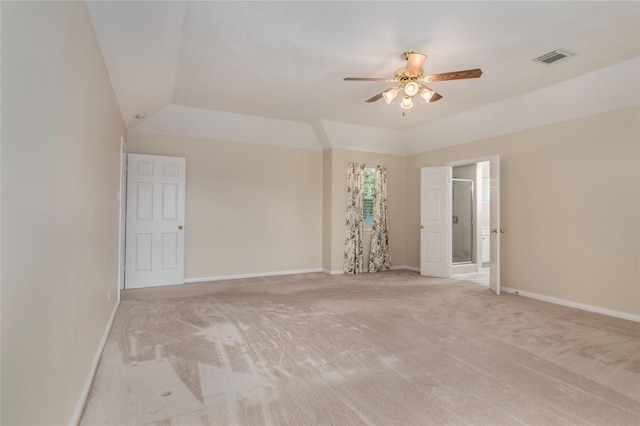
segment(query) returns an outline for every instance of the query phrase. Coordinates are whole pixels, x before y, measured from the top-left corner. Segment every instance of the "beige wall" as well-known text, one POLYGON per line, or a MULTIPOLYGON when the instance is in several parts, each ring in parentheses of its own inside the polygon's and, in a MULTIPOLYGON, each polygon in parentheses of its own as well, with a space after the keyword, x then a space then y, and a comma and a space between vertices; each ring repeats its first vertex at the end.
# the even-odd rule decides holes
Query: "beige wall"
POLYGON ((101 341, 116 303, 118 283, 118 205, 120 137, 125 135, 125 130, 105 66, 83 2, 2 2, 2 237, 2 402, 2 425, 28 424, 37 425, 68 424, 73 420, 101 341), (107 301, 108 289, 112 300, 107 301))
POLYGON ((250 144, 135 133, 131 133, 128 143, 129 152, 186 157, 185 279, 189 279, 322 268, 322 167, 323 151, 293 149, 250 144), (242 255, 247 257, 242 263, 242 255))
POLYGON ((503 286, 626 313, 640 315, 640 196, 640 142, 639 109, 636 107, 574 120, 412 156, 408 161, 408 201, 407 205, 408 265, 419 266, 419 236, 410 232, 419 224, 419 167, 439 165, 448 162, 497 154, 501 155, 501 212, 502 226, 506 231, 501 241, 501 277, 503 286))
MULTIPOLYGON (((406 250, 406 157, 336 149, 321 151, 291 149, 268 146, 139 133, 130 133, 128 144, 130 153, 182 156, 187 158, 186 204, 185 277, 191 279, 323 268, 328 271, 343 271, 344 217, 346 206, 346 168, 348 163, 355 161, 371 165, 382 165, 388 168, 388 213, 393 266, 405 266, 407 261, 406 250), (244 253, 246 262, 240 261, 244 253)), ((365 233, 365 256, 369 251, 370 233, 365 233)))
MULTIPOLYGON (((332 271, 342 271, 344 251, 347 172, 347 165, 351 162, 357 162, 372 166, 379 165, 387 167, 388 203, 388 213, 390 242, 392 263, 394 267, 407 265, 406 246, 406 232, 414 232, 405 226, 407 194, 406 189, 406 166, 407 158, 402 156, 337 149, 331 149, 331 265, 328 269, 332 271)), ((368 266, 370 232, 366 232, 363 240, 365 252, 365 262, 368 266)))

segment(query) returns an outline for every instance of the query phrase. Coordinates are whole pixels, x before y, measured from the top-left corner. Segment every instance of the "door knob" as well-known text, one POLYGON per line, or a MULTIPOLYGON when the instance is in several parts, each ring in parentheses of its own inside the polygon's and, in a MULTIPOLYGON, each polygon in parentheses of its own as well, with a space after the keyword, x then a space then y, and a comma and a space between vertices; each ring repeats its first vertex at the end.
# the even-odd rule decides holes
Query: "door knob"
POLYGON ((180 224, 178 227, 179 230, 182 230, 183 228, 182 224, 181 226, 180 224))
POLYGON ((424 225, 422 223, 420 226, 420 229, 424 229, 424 225))
POLYGON ((500 231, 501 234, 504 234, 505 232, 504 228, 503 230, 502 228, 500 231))
POLYGON ((493 228, 490 230, 490 232, 495 234, 496 232, 497 234, 497 229, 493 228))

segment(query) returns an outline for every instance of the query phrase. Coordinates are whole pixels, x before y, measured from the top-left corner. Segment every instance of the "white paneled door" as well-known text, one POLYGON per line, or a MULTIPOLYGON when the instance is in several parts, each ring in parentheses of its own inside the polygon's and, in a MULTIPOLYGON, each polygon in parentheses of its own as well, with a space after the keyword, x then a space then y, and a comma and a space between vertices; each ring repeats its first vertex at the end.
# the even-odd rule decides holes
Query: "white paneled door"
POLYGON ((421 201, 420 274, 425 276, 444 277, 450 277, 451 271, 451 254, 452 248, 451 243, 452 235, 451 222, 452 200, 452 168, 447 166, 440 167, 426 167, 421 169, 421 201))
POLYGON ((185 177, 186 163, 185 158, 137 154, 128 154, 127 191, 125 289, 180 284, 184 283, 184 228, 185 206, 185 177))

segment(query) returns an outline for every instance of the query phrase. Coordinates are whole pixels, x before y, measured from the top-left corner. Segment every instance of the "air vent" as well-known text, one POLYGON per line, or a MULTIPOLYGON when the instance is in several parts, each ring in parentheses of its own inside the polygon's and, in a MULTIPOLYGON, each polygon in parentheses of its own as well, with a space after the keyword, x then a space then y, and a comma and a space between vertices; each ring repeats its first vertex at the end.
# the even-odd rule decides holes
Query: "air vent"
POLYGON ((534 61, 541 62, 548 64, 550 64, 559 60, 563 59, 567 57, 573 56, 573 54, 565 51, 559 50, 554 50, 538 57, 534 59, 534 61))

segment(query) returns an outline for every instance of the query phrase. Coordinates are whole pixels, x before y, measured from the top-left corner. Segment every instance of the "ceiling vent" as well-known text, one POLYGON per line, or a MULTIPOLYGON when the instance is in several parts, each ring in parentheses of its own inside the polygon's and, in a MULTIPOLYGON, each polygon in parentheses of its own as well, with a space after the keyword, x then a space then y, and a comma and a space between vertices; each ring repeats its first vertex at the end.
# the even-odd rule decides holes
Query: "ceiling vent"
POLYGON ((548 64, 550 64, 557 61, 574 55, 568 52, 556 49, 556 50, 549 52, 534 59, 534 61, 541 62, 548 64))

